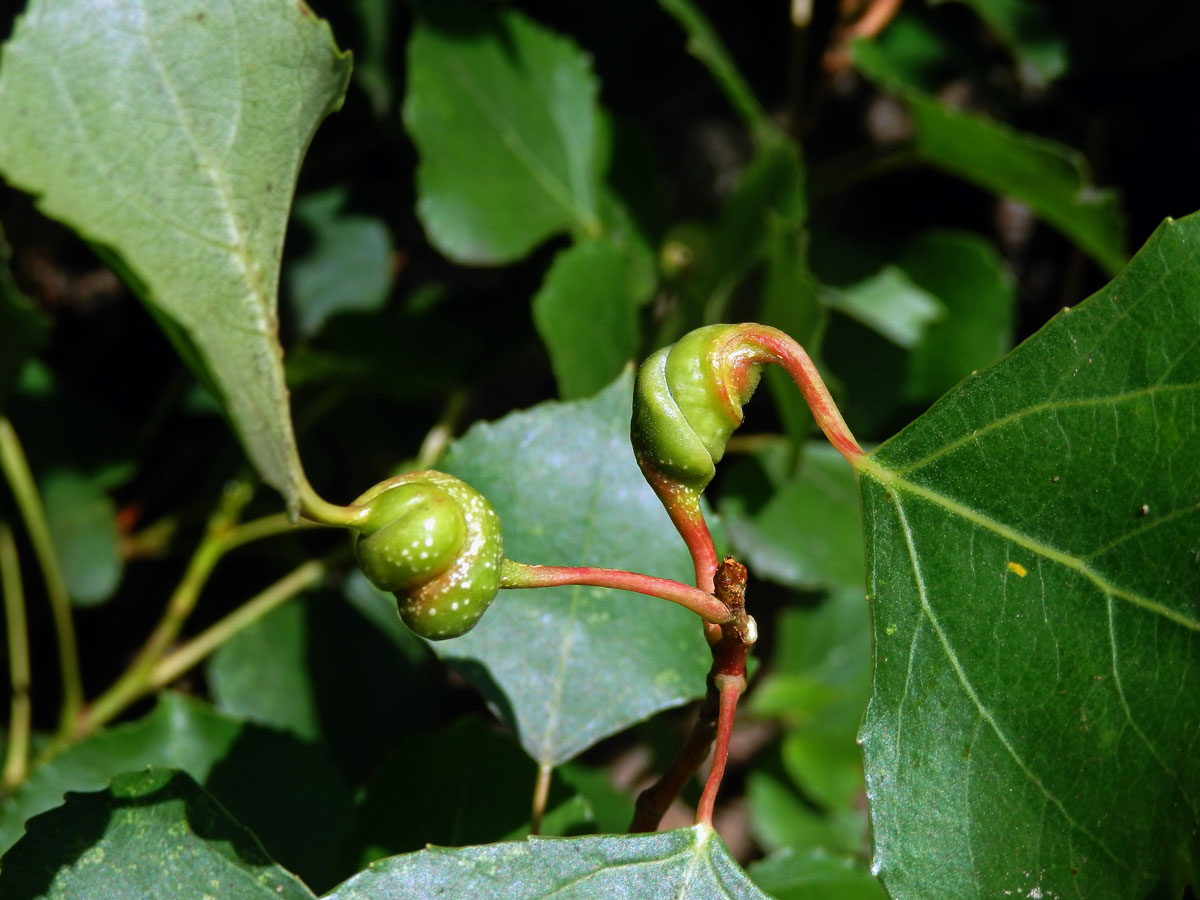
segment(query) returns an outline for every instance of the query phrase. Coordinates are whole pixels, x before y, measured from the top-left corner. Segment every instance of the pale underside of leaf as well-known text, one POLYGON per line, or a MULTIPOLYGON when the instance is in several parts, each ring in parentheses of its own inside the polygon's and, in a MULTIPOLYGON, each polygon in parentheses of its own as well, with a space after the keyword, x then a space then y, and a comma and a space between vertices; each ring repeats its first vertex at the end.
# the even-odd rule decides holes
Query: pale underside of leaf
POLYGON ((339 105, 349 73, 349 58, 338 51, 327 26, 301 4, 269 0, 187 7, 171 0, 124 0, 103 4, 34 0, 5 48, 0 87, 0 167, 13 183, 39 196, 40 206, 118 259, 146 303, 191 346, 203 378, 221 394, 230 418, 261 474, 295 507, 302 474, 293 436, 277 335, 276 294, 285 225, 299 163, 320 120, 339 105))
POLYGON ((434 896, 452 900, 476 900, 481 897, 503 897, 507 900, 578 900, 602 897, 619 897, 640 900, 768 900, 738 868, 710 827, 696 827, 649 835, 588 837, 572 839, 530 839, 525 842, 453 849, 432 847, 426 850, 382 861, 325 896, 327 900, 416 900, 434 896))

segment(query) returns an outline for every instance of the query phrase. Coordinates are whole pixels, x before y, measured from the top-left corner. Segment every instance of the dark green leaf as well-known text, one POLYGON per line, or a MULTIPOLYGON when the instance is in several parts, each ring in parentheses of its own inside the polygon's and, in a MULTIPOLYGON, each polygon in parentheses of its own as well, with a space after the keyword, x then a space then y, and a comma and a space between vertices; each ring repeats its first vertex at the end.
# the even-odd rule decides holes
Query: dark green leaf
POLYGON ((758 101, 748 83, 738 70, 716 31, 697 6, 690 0, 659 0, 659 5, 677 20, 687 35, 687 50, 705 66, 734 109, 743 119, 749 128, 761 137, 774 136, 775 128, 769 116, 758 101))
POLYGON ((349 832, 351 812, 349 792, 322 752, 291 737, 221 715, 195 700, 171 693, 163 694, 155 710, 144 719, 105 730, 67 749, 34 770, 13 795, 0 802, 0 849, 8 849, 20 836, 26 819, 61 804, 64 792, 99 790, 116 774, 155 765, 172 765, 187 771, 236 816, 253 828, 272 854, 314 884, 329 886, 339 874, 339 845, 349 832))
POLYGON ((654 142, 644 128, 622 116, 615 116, 603 109, 598 109, 598 167, 604 174, 599 195, 599 213, 605 237, 622 250, 628 272, 628 292, 640 304, 650 299, 658 283, 657 238, 654 233, 659 229, 658 171, 654 142))
POLYGON ((555 770, 556 774, 583 799, 596 832, 616 834, 626 832, 634 814, 633 798, 613 787, 609 770, 592 768, 577 762, 568 762, 555 770))
POLYGON ((313 233, 314 244, 309 255, 287 267, 291 288, 290 297, 297 319, 297 325, 302 335, 311 336, 319 332, 328 319, 342 311, 376 311, 386 302, 394 280, 392 239, 386 226, 380 219, 341 213, 346 197, 343 189, 335 188, 321 193, 304 197, 295 204, 294 217, 313 233))
MULTIPOLYGON (((361 814, 366 844, 371 848, 371 858, 421 849, 428 844, 455 846, 491 842, 514 836, 522 838, 529 834, 531 800, 539 768, 519 746, 475 717, 466 717, 436 732, 410 736, 379 767, 366 787, 361 814)), ((550 812, 570 801, 574 794, 557 779, 553 781, 547 808, 550 812)))
POLYGON ((1195 844, 1200 789, 1200 609, 1200 267, 1195 263, 1200 217, 1164 224, 1118 279, 1083 305, 1064 312, 995 367, 970 379, 858 465, 866 520, 870 596, 874 609, 875 681, 863 735, 879 874, 894 898, 1019 895, 1141 898, 1195 844))
MULTIPOLYGON (((819 286, 808 265, 809 242, 806 228, 801 221, 774 213, 768 215, 765 243, 765 278, 761 308, 756 321, 781 329, 794 338, 815 358, 819 355, 819 346, 829 314, 819 299, 819 286)), ((771 366, 764 374, 767 385, 779 411, 785 433, 797 447, 801 446, 813 428, 812 416, 794 382, 786 373, 771 366)))
POLYGON ((608 385, 634 357, 637 347, 637 326, 634 297, 629 294, 627 264, 624 253, 614 244, 606 240, 576 244, 557 256, 533 302, 533 319, 549 351, 562 399, 572 399, 588 396, 608 385))
POLYGON ((417 173, 418 212, 431 242, 446 256, 461 263, 496 264, 519 259, 551 235, 568 230, 579 234, 598 235, 596 83, 587 57, 569 40, 548 31, 517 12, 461 2, 440 2, 424 6, 410 41, 408 53, 408 86, 403 119, 421 157, 417 173))
POLYGON ((0 415, 3 415, 9 394, 16 388, 25 362, 44 344, 50 327, 49 321, 28 298, 21 293, 13 281, 9 269, 9 247, 0 229, 0 415))
POLYGON ((790 847, 809 849, 817 848, 840 855, 861 852, 865 845, 867 830, 866 810, 835 809, 824 813, 803 799, 779 768, 760 765, 748 775, 746 796, 751 814, 750 821, 752 832, 758 844, 768 850, 777 850, 790 847))
POLYGON ((902 96, 913 119, 915 152, 921 159, 998 194, 1012 196, 1029 206, 1040 218, 1064 234, 1111 274, 1125 263, 1123 215, 1115 191, 1095 188, 1083 155, 1056 142, 1016 131, 1005 124, 955 109, 909 84, 891 57, 885 41, 855 44, 854 59, 859 72, 902 96))
POLYGON ((752 865, 748 871, 755 884, 779 900, 885 900, 885 895, 878 881, 863 867, 850 858, 832 856, 821 850, 802 851, 786 849, 752 865))
MULTIPOLYGON (((1011 51, 1018 63, 1017 73, 1023 83, 1036 87, 1044 87, 1064 73, 1068 66, 1068 49, 1062 36, 1055 33, 1053 27, 1052 6, 1032 0, 958 0, 974 10, 977 14, 1011 51)), ((949 0, 931 0, 931 4, 949 2, 949 0)))
POLYGON ((160 767, 119 776, 106 789, 94 793, 69 795, 65 806, 31 821, 27 836, 4 857, 0 877, 0 893, 8 900, 90 900, 101 898, 140 900, 169 897, 219 898, 223 900, 315 900, 314 895, 294 876, 272 862, 257 839, 185 773, 160 767))
POLYGON ((399 616, 395 597, 374 587, 360 571, 356 570, 345 579, 344 590, 346 599, 363 617, 388 638, 410 663, 415 663, 428 655, 427 645, 405 626, 399 616))
POLYGON ((893 266, 886 266, 872 276, 860 282, 842 287, 826 287, 822 292, 822 299, 828 306, 845 314, 878 332, 899 347, 910 349, 921 341, 927 329, 944 315, 944 309, 937 299, 917 285, 901 270, 893 266))
MULTIPOLYGON (((435 644, 434 649, 478 686, 498 709, 533 758, 544 764, 558 764, 633 722, 702 694, 710 656, 695 615, 658 599, 600 588, 567 587, 503 592, 475 630, 460 638, 435 644)), ((502 520, 506 556, 526 563, 612 567, 690 582, 693 572, 687 552, 633 460, 628 434, 632 397, 632 375, 628 373, 592 399, 567 403, 548 403, 472 429, 447 453, 443 466, 488 497, 502 520)))
POLYGON ((782 765, 808 800, 826 809, 860 809, 864 788, 862 758, 856 737, 870 689, 869 617, 861 586, 832 593, 817 608, 789 610, 778 620, 775 652, 769 672, 751 698, 750 709, 757 714, 768 714, 781 718, 789 725, 781 746, 782 765))
POLYGON ((117 588, 123 573, 123 562, 120 552, 120 536, 116 523, 117 508, 100 483, 99 479, 68 470, 57 470, 47 475, 40 487, 42 493, 51 534, 71 600, 76 606, 93 606, 106 602, 117 588))
POLYGON ((354 5, 358 19, 361 45, 354 47, 354 79, 370 100, 373 113, 380 119, 392 113, 394 86, 389 63, 395 52, 391 41, 393 4, 388 0, 355 0, 354 5))
POLYGON ((313 592, 292 601, 235 635, 214 654, 207 667, 208 679, 217 708, 230 714, 291 732, 302 738, 322 740, 340 769, 356 782, 368 774, 399 741, 426 725, 444 701, 441 679, 421 665, 430 656, 422 643, 400 623, 394 598, 380 594, 363 581, 364 588, 348 590, 352 603, 333 593, 313 592), (383 600, 380 613, 393 634, 381 634, 354 609, 360 596, 383 600))
POLYGON ((761 488, 764 498, 761 504, 750 502, 744 493, 723 492, 720 508, 726 532, 738 556, 757 575, 789 586, 810 589, 845 585, 861 591, 864 571, 860 520, 853 473, 839 454, 826 444, 812 444, 806 449, 801 471, 782 482, 766 482, 761 488))
POLYGON ((1010 348, 1013 337, 1016 297, 1014 280, 1002 258, 988 241, 966 232, 930 231, 912 240, 895 261, 912 282, 939 300, 945 314, 926 329, 924 337, 909 356, 905 396, 915 401, 935 399, 972 372, 992 364, 1010 348))
POLYGON ((631 900, 767 900, 731 859, 722 842, 710 828, 696 827, 648 835, 558 839, 540 839, 455 850, 435 848, 383 861, 340 886, 325 900, 425 900, 434 896, 446 900, 476 900, 480 898, 580 900, 615 897, 631 900))
POLYGON ((254 464, 294 509, 302 476, 292 430, 276 332, 279 261, 291 195, 301 157, 320 120, 339 105, 349 73, 349 59, 335 48, 329 28, 304 5, 262 0, 217 7, 172 0, 118 0, 99 10, 84 0, 33 0, 5 46, 0 71, 0 168, 11 183, 39 196, 40 208, 105 248, 200 372, 216 386, 254 464))
POLYGON ((308 666, 308 611, 302 603, 292 602, 278 608, 235 635, 221 646, 207 662, 207 675, 214 702, 223 712, 289 731, 304 739, 318 739, 321 730, 311 671, 308 666))
POLYGON ((785 140, 773 140, 764 146, 742 175, 737 187, 723 208, 711 232, 711 259, 705 261, 698 293, 702 299, 705 322, 726 317, 729 298, 737 284, 763 260, 768 249, 773 226, 778 227, 784 223, 794 229, 802 228, 807 211, 807 202, 804 190, 805 169, 795 145, 785 140))

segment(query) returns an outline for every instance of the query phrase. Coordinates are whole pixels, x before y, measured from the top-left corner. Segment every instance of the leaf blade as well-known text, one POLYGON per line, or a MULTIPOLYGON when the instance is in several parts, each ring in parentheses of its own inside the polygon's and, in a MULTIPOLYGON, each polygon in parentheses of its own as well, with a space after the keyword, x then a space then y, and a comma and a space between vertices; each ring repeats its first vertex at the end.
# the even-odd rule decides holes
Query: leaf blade
POLYGON ((340 886, 326 900, 363 900, 384 896, 400 900, 439 896, 452 900, 467 900, 481 896, 503 896, 511 900, 530 900, 552 896, 564 900, 608 896, 650 900, 671 897, 682 900, 767 900, 731 859, 720 840, 710 828, 696 827, 649 835, 592 837, 565 840, 532 838, 523 843, 497 844, 453 850, 436 847, 383 861, 340 886))
POLYGON ((285 224, 300 160, 320 120, 339 106, 349 74, 349 57, 335 48, 328 26, 303 5, 263 0, 199 12, 173 0, 139 3, 123 0, 98 10, 83 2, 51 4, 34 0, 5 46, 0 88, 0 167, 12 183, 38 196, 39 208, 115 254, 151 311, 189 339, 199 357, 192 360, 219 390, 234 428, 259 472, 296 509, 302 473, 293 435, 277 335, 277 288, 285 224))
MULTIPOLYGON (((1128 261, 1124 246, 1125 223, 1119 199, 1114 190, 1096 188, 1084 155, 1057 142, 1016 130, 1004 123, 953 108, 910 83, 903 66, 903 51, 887 47, 887 32, 880 41, 855 43, 853 60, 857 69, 877 85, 899 95, 913 118, 913 148, 917 158, 1000 195, 1014 196, 1033 210, 1035 214, 1074 242, 1111 276, 1128 261)), ((912 35, 912 22, 906 22, 907 35, 912 35)))
POLYGON ((596 241, 574 245, 557 256, 533 301, 534 322, 550 354, 561 398, 568 399, 589 396, 609 384, 633 358, 636 351, 637 331, 635 299, 628 290, 628 266, 624 253, 612 242, 596 241))
POLYGON ((896 898, 926 897, 931 883, 950 893, 1016 890, 1116 898, 1142 896, 1165 872, 1200 816, 1194 800, 1200 769, 1187 750, 1200 733, 1200 577, 1183 548, 1200 547, 1200 428, 1200 343, 1195 339, 1200 277, 1192 250, 1200 222, 1195 217, 1162 226, 1117 281, 1078 308, 1063 313, 994 368, 971 378, 865 461, 859 470, 870 555, 868 583, 874 607, 877 675, 862 734, 881 876, 896 898), (937 878, 917 857, 938 858, 937 878), (921 823, 908 809, 938 814, 921 823))
POLYGON ((145 771, 117 776, 108 788, 94 793, 69 795, 65 806, 32 820, 27 836, 5 855, 0 881, 6 897, 53 900, 83 900, 101 896, 150 898, 187 892, 195 896, 218 896, 232 900, 313 900, 314 896, 297 878, 270 861, 256 838, 183 772, 154 767, 145 771), (152 860, 147 858, 147 839, 154 841, 156 852, 152 860))
POLYGON ((598 235, 596 95, 598 88, 587 59, 574 44, 513 11, 496 12, 467 4, 441 4, 425 6, 410 39, 408 88, 402 117, 421 157, 417 173, 418 213, 432 243, 446 256, 460 263, 497 264, 518 260, 551 235, 567 230, 598 235))

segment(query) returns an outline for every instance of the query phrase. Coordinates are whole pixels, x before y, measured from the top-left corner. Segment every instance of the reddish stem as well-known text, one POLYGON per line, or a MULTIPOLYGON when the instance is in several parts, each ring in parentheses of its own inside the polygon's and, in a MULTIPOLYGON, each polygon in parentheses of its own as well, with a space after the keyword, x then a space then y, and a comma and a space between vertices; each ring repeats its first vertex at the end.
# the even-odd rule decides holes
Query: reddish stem
POLYGON ((715 800, 725 772, 737 703, 746 686, 745 677, 728 675, 726 676, 715 676, 714 680, 718 686, 719 698, 716 738, 712 766, 697 808, 696 823, 711 826, 715 800))
POLYGON ((716 738, 714 762, 697 810, 697 822, 710 824, 716 795, 724 774, 737 701, 745 687, 746 658, 758 635, 753 619, 745 613, 744 593, 748 571, 731 557, 726 557, 716 572, 715 595, 729 609, 729 619, 717 628, 719 640, 710 642, 713 661, 708 682, 708 690, 692 733, 682 749, 663 776, 639 795, 630 833, 654 831, 667 808, 702 762, 716 738))
POLYGON ((694 587, 675 581, 627 571, 601 568, 528 565, 505 559, 503 563, 500 587, 514 589, 574 585, 585 585, 618 589, 656 597, 681 605, 695 613, 707 622, 718 625, 729 620, 730 613, 726 605, 712 595, 694 587))
POLYGON ((737 329, 737 337, 762 351, 762 355, 748 355, 738 358, 735 364, 735 377, 744 378, 746 369, 753 364, 774 363, 785 369, 799 388, 817 423, 832 445, 853 465, 863 452, 844 420, 811 358, 797 342, 783 332, 768 326, 750 324, 737 329))
POLYGON ((634 815, 628 833, 645 833, 655 831, 666 811, 709 754, 718 729, 719 707, 719 696, 710 679, 709 689, 698 713, 693 730, 666 772, 653 784, 641 792, 636 801, 634 815))
POLYGON ((718 564, 716 552, 711 535, 699 505, 699 494, 689 490, 663 474, 651 463, 639 458, 639 464, 648 482, 662 502, 672 522, 683 539, 693 560, 697 588, 707 593, 712 593, 714 589, 714 577, 718 564))

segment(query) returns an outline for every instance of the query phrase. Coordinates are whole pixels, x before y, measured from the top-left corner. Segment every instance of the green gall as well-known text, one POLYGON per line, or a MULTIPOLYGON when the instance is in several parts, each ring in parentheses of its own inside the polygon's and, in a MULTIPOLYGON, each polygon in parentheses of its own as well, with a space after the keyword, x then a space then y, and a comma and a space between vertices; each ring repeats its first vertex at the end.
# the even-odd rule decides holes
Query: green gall
POLYGON ((674 344, 652 354, 639 369, 635 385, 631 440, 640 466, 653 483, 665 479, 690 494, 698 495, 712 479, 730 436, 742 421, 742 407, 757 385, 762 364, 741 343, 742 326, 712 325, 690 332, 674 344))
POLYGON ((354 505, 364 510, 353 549, 362 572, 377 587, 395 593, 401 618, 414 633, 435 641, 460 636, 475 626, 498 592, 503 552, 499 518, 486 498, 457 478, 431 470, 406 473, 378 484, 356 500, 354 505))

